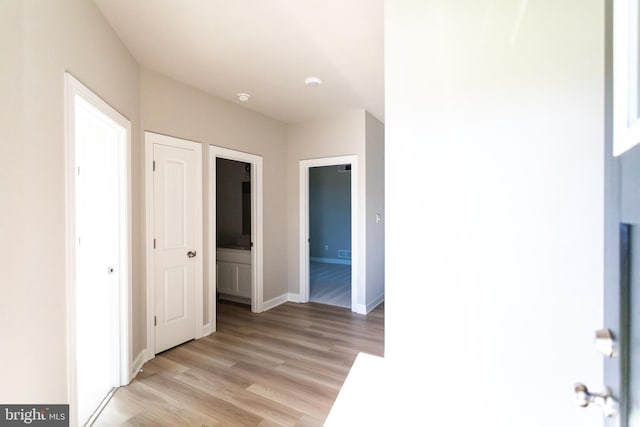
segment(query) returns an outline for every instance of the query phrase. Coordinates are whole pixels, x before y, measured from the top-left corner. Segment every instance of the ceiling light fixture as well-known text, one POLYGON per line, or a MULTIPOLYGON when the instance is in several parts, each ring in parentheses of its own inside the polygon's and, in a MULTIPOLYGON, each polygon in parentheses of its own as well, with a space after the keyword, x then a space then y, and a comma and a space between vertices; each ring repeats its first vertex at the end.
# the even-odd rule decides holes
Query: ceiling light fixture
POLYGON ((305 84, 310 87, 316 87, 321 85, 322 84, 322 80, 320 78, 311 76, 312 77, 307 77, 304 81, 305 84))
POLYGON ((249 100, 250 96, 250 94, 246 93, 238 93, 237 96, 240 102, 246 102, 249 100))

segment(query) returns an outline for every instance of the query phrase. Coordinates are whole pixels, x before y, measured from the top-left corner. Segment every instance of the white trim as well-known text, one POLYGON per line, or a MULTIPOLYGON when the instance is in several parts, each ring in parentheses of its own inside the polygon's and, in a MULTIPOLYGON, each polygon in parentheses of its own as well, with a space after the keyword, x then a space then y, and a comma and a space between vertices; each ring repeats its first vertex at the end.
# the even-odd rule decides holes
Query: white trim
POLYGON ((262 156, 247 153, 211 145, 209 149, 209 254, 209 289, 213 291, 210 296, 210 319, 213 323, 212 330, 216 330, 215 322, 216 316, 215 308, 216 304, 215 298, 217 285, 216 280, 216 250, 217 246, 216 235, 216 158, 220 158, 250 163, 252 168, 251 177, 251 195, 252 199, 251 220, 252 239, 253 246, 251 252, 252 275, 251 294, 251 311, 258 314, 264 310, 263 293, 263 162, 262 156))
POLYGON ((298 294, 292 293, 286 293, 279 296, 273 298, 264 302, 263 307, 265 311, 269 310, 287 302, 300 303, 300 299, 298 294))
POLYGON ((301 160, 299 166, 299 268, 300 272, 299 281, 299 302, 309 302, 309 222, 309 168, 314 167, 331 166, 345 164, 351 164, 351 246, 352 254, 351 263, 352 267, 351 272, 352 295, 351 310, 355 312, 365 314, 365 307, 358 304, 361 295, 365 295, 364 282, 359 281, 360 256, 359 251, 360 247, 359 242, 358 220, 359 204, 358 171, 358 155, 353 155, 301 160))
POLYGON ((65 72, 64 76, 65 102, 65 161, 66 181, 65 196, 66 218, 66 265, 67 287, 67 350, 68 354, 67 361, 69 376, 68 390, 70 407, 75 409, 70 414, 70 425, 78 425, 76 410, 78 398, 77 394, 76 331, 76 306, 75 302, 76 284, 76 219, 75 215, 76 197, 76 149, 75 133, 76 95, 93 108, 106 119, 122 127, 124 137, 119 146, 119 163, 126 168, 119 172, 119 189, 124 189, 125 193, 120 211, 120 224, 124 225, 120 239, 120 251, 119 269, 127 273, 119 275, 118 299, 119 321, 116 363, 116 373, 115 386, 128 384, 131 379, 130 368, 132 341, 131 327, 132 323, 132 276, 131 249, 132 245, 131 194, 131 124, 129 120, 95 94, 69 73, 65 72))
POLYGON ((272 298, 264 302, 263 307, 265 311, 273 308, 277 306, 285 303, 289 301, 290 301, 289 296, 290 295, 286 293, 281 295, 274 298, 272 298))
POLYGON ((638 57, 640 53, 640 47, 638 43, 638 33, 640 29, 640 22, 638 22, 638 0, 615 0, 613 10, 614 15, 613 20, 613 121, 614 134, 613 153, 617 157, 640 142, 640 126, 638 98, 638 78, 640 74, 638 67, 638 57), (629 94, 635 94, 634 98, 629 94))
POLYGON ((330 258, 314 257, 310 257, 309 260, 315 262, 330 264, 351 265, 351 259, 330 258))
MULTIPOLYGON (((154 228, 153 193, 153 144, 159 144, 172 147, 193 150, 195 154, 195 174, 196 178, 195 187, 195 230, 195 247, 196 253, 203 254, 203 218, 202 205, 203 191, 202 186, 203 182, 202 167, 202 144, 198 142, 160 134, 145 130, 145 205, 146 227, 146 256, 147 278, 146 282, 147 310, 147 340, 146 359, 149 360, 155 357, 155 338, 154 323, 155 303, 153 233, 154 228)), ((203 312, 203 257, 196 257, 195 290, 195 317, 194 334, 195 340, 205 335, 203 312)))
POLYGON ((366 305, 366 311, 367 315, 369 313, 379 305, 384 302, 385 298, 385 296, 383 292, 382 294, 377 297, 373 301, 366 305))
POLYGON ((146 350, 142 350, 135 359, 132 364, 132 366, 130 374, 131 381, 135 378, 142 368, 144 364, 147 360, 145 356, 146 356, 146 350))

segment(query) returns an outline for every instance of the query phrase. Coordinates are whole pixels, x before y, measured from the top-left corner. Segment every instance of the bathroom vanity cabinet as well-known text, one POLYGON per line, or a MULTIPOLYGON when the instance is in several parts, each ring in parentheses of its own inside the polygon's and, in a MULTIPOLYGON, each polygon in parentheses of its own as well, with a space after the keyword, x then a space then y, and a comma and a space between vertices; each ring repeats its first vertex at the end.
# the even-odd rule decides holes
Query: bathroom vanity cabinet
POLYGON ((251 251, 243 249, 221 248, 217 248, 216 262, 217 268, 217 290, 219 293, 244 298, 251 298, 251 251))

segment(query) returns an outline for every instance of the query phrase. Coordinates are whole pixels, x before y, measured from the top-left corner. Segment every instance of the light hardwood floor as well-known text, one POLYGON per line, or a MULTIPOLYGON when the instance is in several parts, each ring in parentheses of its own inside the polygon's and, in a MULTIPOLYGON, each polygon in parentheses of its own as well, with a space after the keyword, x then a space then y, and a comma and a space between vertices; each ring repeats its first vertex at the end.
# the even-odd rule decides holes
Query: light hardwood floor
POLYGON ((383 356, 384 306, 379 306, 367 316, 352 313, 347 309, 311 303, 307 304, 286 303, 262 314, 252 314, 247 306, 221 301, 218 305, 218 332, 202 339, 184 344, 160 354, 144 365, 143 370, 130 385, 119 389, 95 422, 96 426, 320 426, 326 418, 358 352, 383 356))
POLYGON ((351 308, 351 265, 345 265, 315 262, 309 262, 310 268, 310 290, 309 301, 314 302, 348 308, 351 308))

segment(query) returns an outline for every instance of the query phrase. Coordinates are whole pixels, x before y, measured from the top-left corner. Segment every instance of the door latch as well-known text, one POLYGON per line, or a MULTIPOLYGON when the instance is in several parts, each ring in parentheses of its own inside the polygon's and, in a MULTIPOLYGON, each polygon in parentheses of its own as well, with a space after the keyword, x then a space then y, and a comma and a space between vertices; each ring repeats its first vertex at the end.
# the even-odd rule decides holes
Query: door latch
POLYGON ((602 354, 607 357, 614 357, 618 355, 618 349, 616 341, 612 331, 610 329, 604 328, 596 331, 595 343, 594 343, 596 351, 600 352, 602 354))

